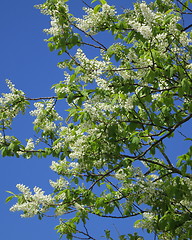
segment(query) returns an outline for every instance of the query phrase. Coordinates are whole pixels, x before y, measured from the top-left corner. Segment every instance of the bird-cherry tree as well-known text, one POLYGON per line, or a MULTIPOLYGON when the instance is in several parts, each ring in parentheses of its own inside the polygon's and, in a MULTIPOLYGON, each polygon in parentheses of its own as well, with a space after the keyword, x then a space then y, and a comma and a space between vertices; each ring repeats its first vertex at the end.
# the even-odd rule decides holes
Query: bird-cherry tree
MULTIPOLYGON (((18 90, 10 80, 6 80, 10 92, 1 94, 0 103, 0 147, 2 156, 12 156, 28 158, 53 156, 53 160, 50 168, 59 176, 57 181, 49 181, 54 191, 47 195, 40 187, 34 187, 33 191, 23 184, 15 185, 20 193, 12 193, 6 201, 16 198, 17 202, 11 207, 10 211, 22 211, 21 217, 31 217, 38 215, 40 219, 54 212, 53 217, 58 217, 57 232, 68 239, 98 239, 86 225, 94 216, 107 219, 124 219, 128 226, 118 239, 145 239, 136 232, 138 228, 144 229, 157 239, 169 240, 176 239, 191 239, 192 233, 192 158, 192 152, 190 126, 192 115, 192 45, 192 38, 190 18, 192 14, 191 0, 156 0, 148 4, 143 1, 134 3, 132 9, 123 8, 112 6, 105 0, 81 1, 84 13, 82 17, 76 16, 70 10, 70 0, 48 0, 43 4, 36 6, 44 14, 50 16, 50 28, 44 30, 49 36, 47 40, 49 49, 63 56, 63 61, 58 63, 58 67, 64 70, 64 79, 58 79, 58 83, 53 85, 55 95, 50 97, 29 98, 22 90, 18 90), (14 119, 30 105, 32 109, 30 113, 34 118, 34 129, 38 138, 29 138, 25 144, 17 138, 7 133, 14 119), (175 141, 179 146, 183 140, 189 145, 188 151, 174 158, 175 141), (59 101, 63 101, 63 107, 67 105, 68 117, 60 116, 57 107, 59 101), (129 232, 128 218, 135 218, 135 235, 129 232), (188 127, 188 135, 182 132, 188 127)), ((109 230, 104 228, 104 239, 114 239, 109 230)))

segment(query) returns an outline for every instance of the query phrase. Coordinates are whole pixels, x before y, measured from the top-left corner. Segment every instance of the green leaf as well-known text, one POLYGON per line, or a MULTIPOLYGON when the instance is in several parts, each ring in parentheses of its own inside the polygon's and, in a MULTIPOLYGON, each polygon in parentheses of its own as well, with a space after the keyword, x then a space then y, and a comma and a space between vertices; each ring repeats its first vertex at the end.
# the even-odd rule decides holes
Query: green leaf
POLYGON ((7 203, 12 200, 15 196, 13 195, 14 196, 10 196, 6 198, 5 202, 7 203))
POLYGON ((75 97, 74 93, 70 92, 72 93, 69 93, 68 97, 67 95, 67 100, 69 104, 72 103, 75 97))
POLYGON ((132 143, 136 144, 137 146, 140 142, 140 138, 135 136, 135 137, 132 138, 132 143))
POLYGON ((100 10, 102 6, 100 5, 96 5, 94 8, 94 12, 95 14, 100 11, 100 10))
POLYGON ((54 44, 49 42, 48 45, 48 47, 50 50, 51 51, 55 50, 55 45, 54 44))
POLYGON ((105 235, 106 239, 113 240, 111 237, 111 235, 110 230, 106 230, 108 229, 104 230, 105 231, 105 235))
POLYGON ((153 146, 150 150, 150 154, 154 156, 156 151, 156 148, 154 147, 153 146))
POLYGON ((181 168, 181 172, 184 176, 186 174, 187 168, 187 164, 183 164, 181 168))
POLYGON ((108 3, 104 0, 98 0, 100 1, 102 5, 106 4, 108 3))
POLYGON ((79 40, 77 36, 73 35, 71 39, 70 40, 72 44, 73 42, 74 46, 79 40))

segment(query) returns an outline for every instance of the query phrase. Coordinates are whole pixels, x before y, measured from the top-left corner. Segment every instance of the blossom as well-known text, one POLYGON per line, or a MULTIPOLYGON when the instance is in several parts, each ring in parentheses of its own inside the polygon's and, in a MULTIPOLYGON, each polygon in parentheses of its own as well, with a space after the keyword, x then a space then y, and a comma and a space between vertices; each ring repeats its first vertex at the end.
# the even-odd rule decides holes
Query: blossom
POLYGON ((58 178, 60 179, 56 179, 58 180, 55 182, 51 180, 49 182, 51 186, 57 190, 59 190, 67 188, 69 184, 69 182, 62 177, 58 178))
POLYGON ((29 188, 30 187, 28 187, 23 184, 17 184, 16 186, 19 191, 23 194, 26 199, 26 200, 30 198, 32 193, 31 192, 29 188))
MULTIPOLYGON (((109 62, 105 61, 100 61, 95 58, 93 59, 89 59, 83 51, 82 49, 78 48, 76 53, 75 56, 75 57, 78 61, 82 67, 85 71, 86 73, 81 75, 79 78, 83 81, 87 83, 88 82, 93 82, 94 78, 97 81, 107 68, 109 62)), ((76 82, 78 79, 77 77, 76 82)))
POLYGON ((30 138, 29 140, 28 138, 27 144, 25 148, 25 150, 33 150, 34 148, 34 143, 32 138, 30 138))
POLYGON ((136 222, 134 225, 135 228, 146 228, 152 230, 153 230, 154 226, 155 217, 154 213, 150 212, 144 212, 143 214, 143 218, 145 219, 136 222))
POLYGON ((143 35, 144 38, 148 39, 152 37, 152 30, 150 26, 146 25, 140 23, 135 20, 130 20, 132 21, 128 21, 128 24, 135 30, 143 35))
POLYGON ((40 129, 47 133, 48 134, 51 132, 56 131, 59 125, 56 125, 55 121, 62 121, 63 119, 57 112, 54 108, 54 99, 50 99, 50 100, 42 102, 38 102, 34 103, 34 106, 37 108, 29 113, 33 116, 36 116, 36 118, 33 123, 35 125, 40 129))
POLYGON ((81 211, 86 209, 81 205, 79 203, 75 203, 74 206, 78 211, 81 211))
POLYGON ((63 33, 64 29, 69 27, 68 24, 61 24, 60 20, 59 22, 58 11, 62 9, 65 14, 67 15, 69 10, 67 5, 63 2, 58 0, 56 4, 55 2, 55 8, 49 9, 45 8, 43 4, 37 5, 36 8, 39 8, 43 14, 47 15, 51 15, 51 19, 50 23, 51 27, 48 29, 44 29, 44 33, 45 32, 48 34, 55 36, 59 35, 63 33))
POLYGON ((144 38, 149 39, 147 38, 151 38, 152 34, 152 30, 149 26, 141 25, 143 26, 139 26, 141 27, 136 30, 142 34, 144 38))
POLYGON ((87 32, 92 35, 96 34, 99 30, 101 28, 109 25, 112 23, 112 19, 113 19, 116 13, 116 11, 114 7, 110 6, 107 4, 103 4, 100 12, 95 13, 93 9, 91 8, 83 8, 87 15, 85 15, 84 14, 83 19, 77 18, 75 18, 78 28, 79 28, 84 31, 87 32))
POLYGON ((180 30, 178 30, 177 25, 178 22, 181 18, 178 16, 173 16, 170 21, 168 25, 167 23, 167 26, 169 33, 173 34, 174 36, 175 34, 180 32, 180 30))
POLYGON ((188 33, 186 32, 182 32, 179 37, 180 38, 180 42, 182 45, 183 46, 188 46, 188 44, 192 42, 192 39, 191 41, 188 37, 188 33))
POLYGON ((117 180, 122 180, 126 179, 127 176, 126 175, 123 169, 119 169, 115 174, 115 178, 119 179, 117 180))
POLYGON ((139 6, 141 10, 142 14, 144 17, 146 22, 150 24, 150 23, 154 21, 155 17, 155 13, 147 6, 146 2, 143 2, 139 4, 139 6))
POLYGON ((29 188, 22 184, 17 184, 16 186, 23 196, 23 201, 19 201, 9 209, 14 212, 17 211, 23 211, 23 214, 21 214, 21 217, 32 217, 40 212, 42 213, 47 211, 50 205, 51 205, 54 203, 54 199, 50 196, 52 195, 45 195, 43 190, 42 189, 38 187, 34 187, 33 190, 34 190, 34 194, 32 194, 29 188))
POLYGON ((3 120, 5 129, 11 125, 12 121, 20 112, 24 113, 26 108, 27 103, 25 99, 25 95, 23 91, 22 90, 18 90, 15 86, 10 80, 6 79, 6 82, 8 87, 10 91, 10 93, 2 93, 2 97, 0 97, 0 108, 2 109, 3 113, 0 117, 0 121, 3 120), (17 104, 18 102, 19 104, 19 105, 17 104))
POLYGON ((62 161, 59 162, 61 163, 54 161, 52 161, 52 163, 50 167, 53 171, 58 172, 58 169, 61 165, 62 164, 64 163, 64 166, 66 164, 66 160, 62 160, 62 161))

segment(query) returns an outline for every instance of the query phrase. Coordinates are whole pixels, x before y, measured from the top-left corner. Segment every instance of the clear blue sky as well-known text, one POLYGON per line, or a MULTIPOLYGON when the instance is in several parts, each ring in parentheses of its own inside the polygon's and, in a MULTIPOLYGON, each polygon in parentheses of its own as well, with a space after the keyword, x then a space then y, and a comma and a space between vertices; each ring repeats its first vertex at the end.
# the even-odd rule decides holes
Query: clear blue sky
MULTIPOLYGON (((7 78, 13 81, 18 89, 22 89, 29 97, 52 96, 53 92, 49 89, 53 84, 63 80, 63 71, 55 67, 60 59, 57 54, 49 51, 46 44, 43 40, 47 36, 41 31, 45 28, 49 27, 49 18, 41 14, 33 5, 43 3, 43 1, 15 0, 1 1, 0 15, 1 29, 0 46, 1 50, 0 59, 0 92, 6 92, 7 88, 4 80, 7 78)), ((49 218, 39 221, 37 217, 26 219, 20 218, 19 213, 13 213, 8 211, 13 202, 5 204, 5 198, 9 195, 4 191, 8 190, 16 192, 15 184, 22 183, 32 188, 38 186, 44 189, 49 193, 52 191, 48 181, 57 177, 49 168, 52 158, 42 159, 33 158, 29 160, 12 158, 0 158, 1 163, 0 175, 0 239, 9 240, 57 240, 59 237, 53 228, 58 223, 58 219, 49 218)), ((33 127, 31 123, 34 118, 21 116, 15 120, 13 128, 13 134, 24 139, 31 137, 33 127)), ((122 228, 130 230, 131 226, 132 220, 125 220, 116 222, 110 221, 107 223, 101 220, 95 219, 95 221, 90 223, 90 227, 96 232, 99 232, 100 224, 106 224, 106 227, 115 229, 116 227, 120 233, 122 228)), ((130 7, 130 1, 120 0, 109 0, 109 5, 118 2, 119 7, 130 7)), ((71 0, 71 4, 74 11, 79 12, 81 0, 71 0)), ((153 239, 151 236, 148 240, 153 239)))

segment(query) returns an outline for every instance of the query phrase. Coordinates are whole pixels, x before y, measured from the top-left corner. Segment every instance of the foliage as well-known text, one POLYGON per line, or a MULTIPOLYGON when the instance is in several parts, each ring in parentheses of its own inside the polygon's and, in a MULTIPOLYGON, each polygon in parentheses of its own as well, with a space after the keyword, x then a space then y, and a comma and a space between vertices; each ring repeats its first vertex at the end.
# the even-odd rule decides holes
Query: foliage
MULTIPOLYGON (((47 98, 30 99, 20 90, 16 89, 9 79, 7 82, 11 92, 7 94, 3 94, 0 100, 0 121, 1 125, 0 146, 2 156, 12 156, 29 158, 33 156, 42 157, 52 156, 58 159, 52 162, 51 169, 60 176, 56 182, 49 180, 54 190, 52 194, 46 196, 41 188, 34 187, 34 195, 28 187, 18 183, 17 187, 21 194, 10 196, 7 201, 15 197, 19 200, 10 211, 23 211, 22 217, 30 217, 37 215, 41 218, 46 216, 46 212, 54 210, 54 216, 69 215, 68 220, 61 218, 56 229, 61 236, 66 235, 67 239, 79 238, 84 239, 95 239, 85 226, 91 215, 95 215, 99 218, 114 218, 125 219, 137 216, 134 227, 143 229, 161 239, 169 240, 174 239, 191 239, 192 233, 192 174, 190 174, 192 165, 192 146, 176 160, 172 159, 173 146, 170 151, 166 148, 167 140, 174 141, 176 132, 191 121, 192 115, 192 75, 191 70, 192 42, 191 24, 184 25, 186 16, 192 15, 191 0, 185 1, 157 0, 149 4, 142 2, 135 3, 133 9, 125 9, 120 13, 117 7, 109 5, 106 0, 94 1, 84 7, 85 15, 81 18, 75 17, 69 10, 66 0, 48 0, 43 4, 37 6, 43 14, 50 15, 52 26, 44 31, 52 36, 46 40, 51 51, 58 51, 59 56, 64 54, 65 60, 57 65, 64 70, 65 80, 58 83, 53 86, 56 96, 47 98), (31 115, 35 117, 34 123, 34 129, 39 135, 37 142, 31 138, 27 140, 27 145, 23 144, 14 136, 9 136, 5 133, 11 125, 13 120, 20 112, 24 113, 31 100, 36 100, 35 109, 31 111, 31 115), (69 107, 67 119, 63 119, 56 110, 58 101, 66 101, 69 107), (101 42, 96 39, 100 36, 109 40, 101 42), (45 148, 40 147, 42 142, 46 144, 45 148), (83 224, 84 230, 78 228, 83 224)), ((133 234, 127 232, 118 239, 144 239, 136 233, 133 234)), ((105 239, 113 239, 109 229, 104 229, 105 239)), ((182 137, 190 143, 192 139, 182 134, 177 141, 183 141, 182 137)))

